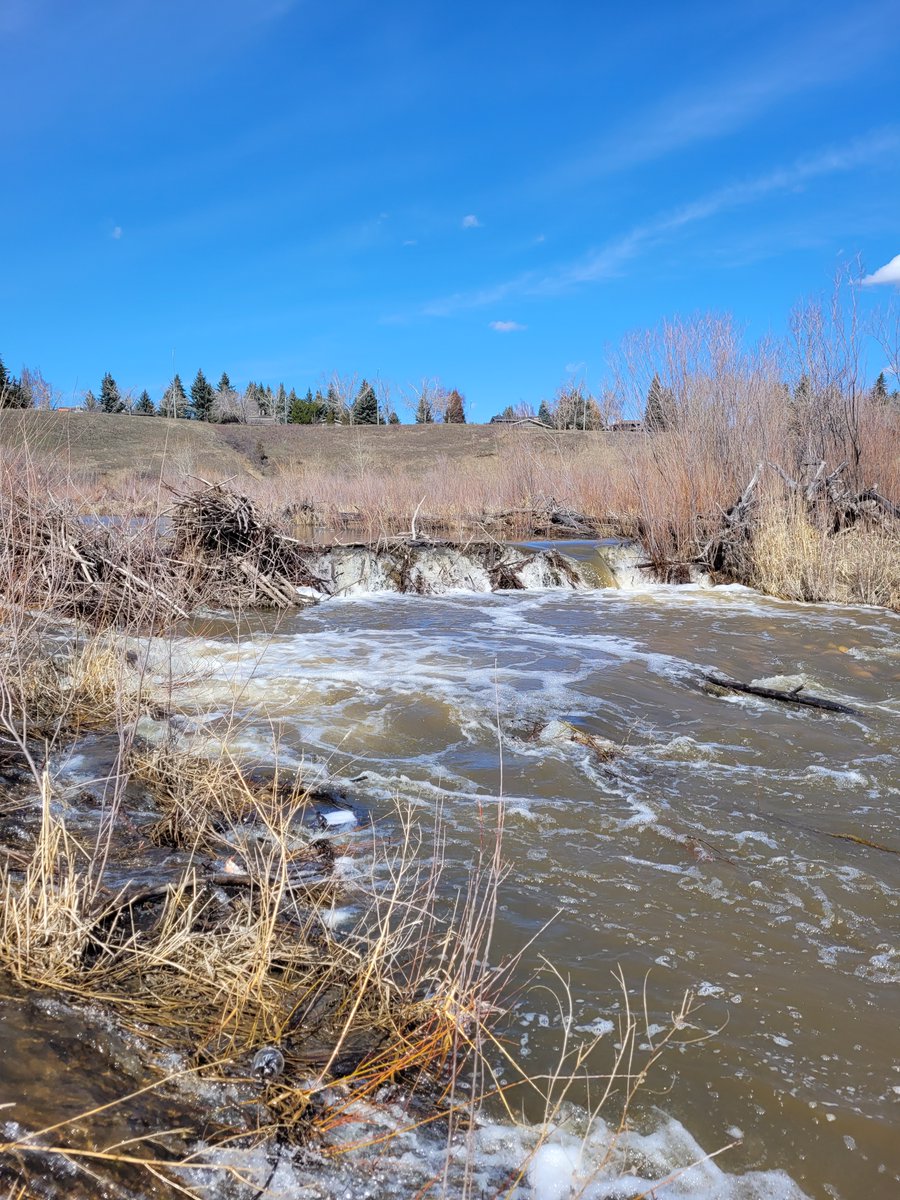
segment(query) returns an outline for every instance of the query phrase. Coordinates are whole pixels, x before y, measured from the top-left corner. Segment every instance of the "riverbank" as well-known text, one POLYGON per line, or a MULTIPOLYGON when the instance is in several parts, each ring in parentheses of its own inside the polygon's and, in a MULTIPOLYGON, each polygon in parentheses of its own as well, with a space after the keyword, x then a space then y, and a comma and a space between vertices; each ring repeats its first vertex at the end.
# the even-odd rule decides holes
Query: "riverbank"
POLYGON ((721 463, 712 448, 686 431, 617 434, 543 430, 532 426, 250 427, 91 414, 0 413, 5 495, 53 497, 57 507, 71 515, 156 530, 166 526, 180 497, 197 489, 200 479, 247 498, 264 521, 303 544, 382 543, 387 539, 431 539, 460 543, 599 536, 637 540, 659 579, 678 583, 700 569, 722 582, 739 582, 785 599, 900 606, 900 438, 892 412, 873 414, 867 429, 866 455, 853 467, 846 461, 794 460, 767 445, 735 444, 721 463))

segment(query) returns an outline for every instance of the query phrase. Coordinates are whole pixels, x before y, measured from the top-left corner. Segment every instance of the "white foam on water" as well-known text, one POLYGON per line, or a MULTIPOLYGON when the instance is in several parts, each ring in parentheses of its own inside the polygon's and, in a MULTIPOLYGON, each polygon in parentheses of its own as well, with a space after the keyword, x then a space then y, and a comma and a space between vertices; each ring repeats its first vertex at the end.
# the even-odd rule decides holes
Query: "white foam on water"
MULTIPOLYGON (((805 1200, 804 1194, 787 1173, 778 1170, 731 1173, 710 1157, 679 1121, 665 1117, 649 1132, 619 1135, 599 1117, 590 1122, 576 1112, 557 1125, 535 1126, 480 1121, 468 1135, 459 1135, 449 1146, 424 1131, 413 1129, 408 1115, 385 1104, 376 1109, 356 1105, 345 1113, 348 1122, 336 1137, 341 1155, 316 1161, 284 1154, 278 1161, 269 1194, 354 1200, 382 1197, 400 1200, 428 1192, 439 1181, 433 1194, 452 1199, 466 1195, 502 1195, 514 1200, 613 1200, 650 1193, 658 1200, 805 1200), (368 1139, 380 1137, 375 1154, 364 1146, 368 1139)), ((274 1168, 272 1149, 259 1145, 249 1150, 230 1149, 197 1154, 220 1167, 227 1164, 254 1186, 262 1186, 274 1168)), ((227 1176, 197 1168, 183 1172, 185 1180, 205 1186, 210 1197, 231 1197, 227 1176)))

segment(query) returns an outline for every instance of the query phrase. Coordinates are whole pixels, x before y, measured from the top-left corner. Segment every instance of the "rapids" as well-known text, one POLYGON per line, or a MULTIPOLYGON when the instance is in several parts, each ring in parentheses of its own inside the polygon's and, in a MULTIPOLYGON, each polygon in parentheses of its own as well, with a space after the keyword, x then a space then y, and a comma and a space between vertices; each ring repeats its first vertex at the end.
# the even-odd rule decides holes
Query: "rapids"
MULTIPOLYGON (((630 1197, 726 1144, 737 1146, 652 1191, 655 1197, 892 1198, 900 1188, 896 1137, 900 890, 898 744, 900 725, 900 618, 885 611, 787 604, 737 587, 663 587, 621 570, 622 587, 435 596, 353 595, 285 616, 209 617, 154 651, 159 669, 174 658, 195 717, 185 723, 184 736, 204 738, 211 752, 237 713, 237 745, 249 758, 270 763, 276 743, 282 762, 343 780, 355 806, 381 829, 389 827, 397 800, 414 806, 426 827, 439 810, 447 830, 447 903, 463 891, 478 844, 502 812, 508 876, 502 889, 492 957, 524 951, 511 1010, 500 1029, 531 1072, 544 1076, 555 1069, 563 1036, 596 1040, 586 1068, 599 1074, 610 1069, 622 1001, 612 972, 619 966, 637 997, 645 985, 651 1039, 690 989, 704 1002, 696 1018, 698 1040, 667 1058, 637 1099, 636 1133, 627 1160, 603 1162, 610 1135, 601 1121, 585 1128, 583 1110, 593 1094, 586 1083, 571 1089, 565 1116, 510 1195, 545 1200, 575 1196, 630 1197), (700 668, 748 681, 775 680, 849 702, 860 716, 822 714, 743 696, 714 696, 695 685, 700 668), (597 755, 595 739, 615 742, 617 754, 597 755)), ((274 1195, 412 1196, 437 1174, 458 1175, 424 1133, 399 1139, 372 1170, 348 1157, 311 1175, 282 1162, 271 1184, 274 1195)), ((474 1194, 493 1195, 534 1144, 529 1125, 513 1129, 496 1111, 474 1139, 474 1194)), ((616 558, 594 544, 559 546, 603 577, 616 558)), ((352 894, 334 923, 355 919, 352 894)), ((536 1123, 542 1112, 526 1104, 521 1116, 536 1123)), ((89 771, 89 750, 69 770, 89 771)))

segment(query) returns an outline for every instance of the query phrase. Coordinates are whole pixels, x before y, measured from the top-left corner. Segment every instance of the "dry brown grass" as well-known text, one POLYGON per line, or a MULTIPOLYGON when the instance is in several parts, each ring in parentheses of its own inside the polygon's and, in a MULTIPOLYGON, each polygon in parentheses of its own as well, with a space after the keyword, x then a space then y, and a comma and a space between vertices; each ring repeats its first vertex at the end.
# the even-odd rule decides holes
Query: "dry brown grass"
MULTIPOLYGON (((454 913, 439 901, 441 837, 425 848, 409 814, 398 814, 399 835, 384 845, 372 835, 370 870, 360 869, 352 886, 332 874, 333 855, 315 844, 317 836, 299 824, 308 796, 299 785, 253 784, 226 753, 214 761, 169 745, 130 756, 133 781, 144 781, 195 855, 175 885, 110 894, 103 883, 103 853, 88 853, 68 831, 46 770, 37 774, 41 820, 31 857, 24 867, 0 871, 0 969, 25 985, 98 1004, 153 1045, 177 1052, 211 1079, 247 1079, 253 1054, 264 1045, 278 1046, 286 1059, 283 1074, 260 1095, 254 1136, 296 1141, 325 1136, 359 1101, 370 1101, 385 1084, 401 1080, 409 1093, 422 1091, 423 1112, 453 1116, 455 1080, 479 1049, 499 981, 485 967, 501 863, 492 853, 475 872, 467 903, 454 913), (349 885, 361 911, 354 927, 339 936, 328 917, 335 900, 349 885), (225 870, 209 872, 201 854, 229 852, 225 870)), ((53 1157, 23 1136, 6 1154, 53 1157)), ((224 1140, 250 1132, 241 1123, 220 1131, 224 1140)), ((197 1139, 206 1121, 198 1111, 197 1139)))
POLYGON ((812 515, 806 505, 793 498, 781 498, 765 505, 749 547, 749 582, 764 592, 790 600, 876 605, 900 610, 900 534, 880 526, 868 527, 857 525, 834 533, 812 515))

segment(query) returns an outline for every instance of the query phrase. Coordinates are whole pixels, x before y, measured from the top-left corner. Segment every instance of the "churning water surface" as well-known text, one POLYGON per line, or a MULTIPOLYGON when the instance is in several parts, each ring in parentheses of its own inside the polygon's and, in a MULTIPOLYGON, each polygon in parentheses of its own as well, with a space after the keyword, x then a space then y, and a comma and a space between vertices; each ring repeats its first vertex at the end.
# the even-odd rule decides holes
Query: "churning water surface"
MULTIPOLYGON (((354 780, 352 793, 377 822, 390 822, 397 798, 417 806, 426 824, 439 806, 448 831, 448 894, 465 887, 469 865, 498 804, 505 812, 504 854, 510 866, 492 951, 499 958, 529 943, 518 974, 524 984, 550 962, 572 991, 572 1019, 541 987, 523 990, 503 1028, 530 1070, 545 1074, 556 1066, 563 1031, 598 1040, 588 1067, 609 1070, 620 1003, 614 968, 640 993, 646 972, 650 1029, 664 1027, 687 987, 704 1000, 697 1024, 716 1034, 669 1057, 640 1099, 644 1119, 678 1166, 682 1138, 708 1152, 741 1137, 710 1176, 682 1195, 792 1195, 790 1180, 810 1196, 848 1199, 900 1195, 896 1121, 900 1084, 898 900, 900 893, 898 743, 900 723, 900 618, 882 611, 782 603, 739 588, 647 588, 632 590, 356 598, 330 602, 237 636, 230 624, 210 622, 189 645, 198 709, 237 701, 242 743, 262 757, 277 739, 283 760, 327 763, 328 771, 354 780), (838 716, 742 696, 711 695, 696 685, 698 668, 841 699, 858 709, 858 716, 838 716), (572 738, 568 725, 625 747, 612 763, 572 738), (745 1192, 732 1191, 734 1174, 765 1170, 745 1192)), ((564 1156, 544 1195, 564 1197, 579 1171, 564 1156)))
MULTIPOLYGON (((374 1164, 364 1156, 309 1170, 284 1160, 269 1182, 272 1196, 426 1196, 429 1181, 448 1179, 454 1195, 505 1195, 542 1200, 652 1196, 710 1200, 885 1199, 900 1194, 896 1123, 900 1089, 899 849, 900 618, 882 611, 787 604, 738 588, 632 588, 433 596, 357 595, 280 618, 197 621, 190 635, 158 648, 159 662, 173 652, 180 679, 179 702, 197 710, 184 731, 214 746, 237 710, 236 745, 254 759, 338 776, 379 833, 390 835, 399 802, 413 806, 426 830, 441 813, 448 861, 443 881, 448 907, 468 887, 471 864, 502 809, 506 876, 491 953, 496 962, 523 950, 500 1031, 527 1071, 542 1077, 556 1069, 564 1036, 596 1042, 583 1069, 597 1076, 611 1069, 623 1003, 613 971, 620 968, 644 1019, 644 977, 649 1040, 660 1036, 688 988, 703 1002, 695 1018, 697 1041, 667 1055, 638 1095, 628 1156, 609 1156, 610 1130, 599 1120, 586 1132, 580 1111, 596 1099, 596 1083, 571 1088, 565 1122, 540 1148, 511 1192, 517 1165, 534 1150, 540 1107, 523 1101, 517 1128, 498 1112, 460 1149, 469 1167, 418 1131, 396 1139, 374 1164), (843 700, 859 715, 834 715, 734 694, 714 695, 698 686, 698 672, 706 670, 843 700), (609 739, 623 748, 610 762, 591 747, 591 738, 609 739), (733 1142, 723 1157, 682 1169, 733 1142)), ((110 1027, 96 1036, 59 1001, 30 1001, 31 1007, 3 1007, 0 1041, 8 1041, 6 1093, 39 1097, 50 1115, 61 1071, 74 1107, 141 1082, 140 1053, 110 1027), (80 1044, 100 1047, 118 1066, 99 1069, 96 1048, 81 1063, 80 1044), (41 1054, 19 1053, 30 1038, 41 1054)), ((366 904, 351 888, 332 917, 349 925, 366 904)), ((372 847, 372 826, 346 836, 360 863, 372 847)), ((241 1161, 244 1176, 264 1182, 271 1172, 262 1147, 257 1162, 241 1161)), ((565 547, 587 562, 597 547, 565 547)), ((161 862, 135 863, 152 876, 161 862)))

